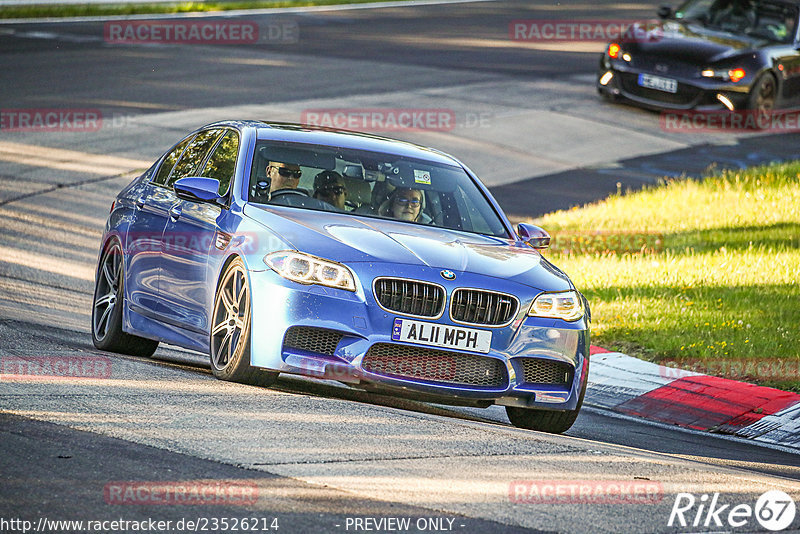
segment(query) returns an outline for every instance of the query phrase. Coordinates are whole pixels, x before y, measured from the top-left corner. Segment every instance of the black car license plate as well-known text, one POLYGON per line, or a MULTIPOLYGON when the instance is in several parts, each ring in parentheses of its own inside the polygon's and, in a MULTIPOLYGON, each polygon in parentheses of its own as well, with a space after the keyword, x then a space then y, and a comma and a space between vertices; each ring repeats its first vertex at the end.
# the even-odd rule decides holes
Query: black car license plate
POLYGON ((643 73, 639 75, 638 84, 642 87, 648 88, 671 93, 677 93, 678 87, 678 82, 674 79, 643 73))

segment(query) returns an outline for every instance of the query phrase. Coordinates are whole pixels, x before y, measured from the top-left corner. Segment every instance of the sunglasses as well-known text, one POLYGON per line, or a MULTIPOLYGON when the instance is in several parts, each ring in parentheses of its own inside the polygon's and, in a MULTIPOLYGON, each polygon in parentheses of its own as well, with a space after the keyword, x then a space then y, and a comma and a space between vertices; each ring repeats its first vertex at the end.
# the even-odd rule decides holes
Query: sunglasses
POLYGON ((294 170, 283 167, 272 166, 277 168, 280 175, 285 178, 297 178, 299 179, 302 175, 302 171, 298 169, 299 170, 294 170))
POLYGON ((322 193, 329 195, 338 195, 345 194, 346 190, 344 186, 336 186, 332 187, 326 188, 322 190, 322 193))
POLYGON ((407 204, 413 207, 417 207, 420 206, 421 202, 419 199, 410 199, 402 197, 398 197, 394 199, 395 202, 401 205, 405 205, 407 204))

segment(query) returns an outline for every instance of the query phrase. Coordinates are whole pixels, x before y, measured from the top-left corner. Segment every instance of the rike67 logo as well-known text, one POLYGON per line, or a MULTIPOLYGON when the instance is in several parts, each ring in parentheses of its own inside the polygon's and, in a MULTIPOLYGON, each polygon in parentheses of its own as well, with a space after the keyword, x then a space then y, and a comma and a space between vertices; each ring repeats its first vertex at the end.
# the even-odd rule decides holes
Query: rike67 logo
POLYGON ((754 527, 753 518, 764 529, 771 531, 781 531, 791 526, 795 518, 796 512, 796 505, 791 496, 781 490, 772 490, 766 492, 759 497, 754 506, 746 504, 719 503, 720 494, 716 492, 712 495, 704 494, 699 497, 689 493, 677 493, 668 522, 668 526, 691 527, 729 527, 736 528, 748 526, 754 527))

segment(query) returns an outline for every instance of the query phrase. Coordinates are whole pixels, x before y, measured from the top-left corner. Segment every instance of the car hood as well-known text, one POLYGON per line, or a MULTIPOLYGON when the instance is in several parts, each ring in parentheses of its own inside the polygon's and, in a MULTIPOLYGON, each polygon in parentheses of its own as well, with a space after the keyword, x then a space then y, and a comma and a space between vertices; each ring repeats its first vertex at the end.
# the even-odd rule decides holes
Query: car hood
POLYGON ((336 213, 248 204, 244 210, 245 215, 266 226, 291 244, 296 250, 342 263, 375 262, 417 265, 460 272, 468 272, 510 280, 543 290, 557 291, 571 289, 568 277, 541 257, 537 251, 512 240, 375 218, 336 213))
POLYGON ((698 23, 669 20, 656 23, 641 23, 634 26, 639 29, 632 35, 641 37, 624 44, 624 48, 632 53, 635 59, 643 55, 655 58, 662 58, 666 63, 675 62, 689 63, 701 68, 722 60, 762 47, 767 43, 763 40, 707 28, 698 23))

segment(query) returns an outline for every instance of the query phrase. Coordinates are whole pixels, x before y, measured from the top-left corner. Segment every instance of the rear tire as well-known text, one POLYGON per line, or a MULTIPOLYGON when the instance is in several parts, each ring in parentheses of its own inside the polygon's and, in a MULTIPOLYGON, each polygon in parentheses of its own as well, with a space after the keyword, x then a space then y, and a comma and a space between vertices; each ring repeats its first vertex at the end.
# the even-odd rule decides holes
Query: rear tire
POLYGON ((586 388, 586 382, 584 382, 577 406, 574 410, 561 411, 549 410, 540 410, 507 406, 506 411, 509 421, 516 427, 526 429, 559 434, 565 432, 573 425, 579 414, 584 399, 586 388))
POLYGON ((237 382, 260 386, 269 386, 276 381, 278 373, 264 370, 250 365, 251 337, 250 293, 244 264, 240 258, 235 258, 225 270, 218 286, 212 317, 212 326, 210 336, 210 357, 212 373, 221 380, 237 382))
POLYGON ((122 313, 124 306, 124 264, 121 244, 114 238, 105 248, 97 270, 92 312, 92 340, 95 347, 101 350, 131 355, 150 357, 158 347, 159 342, 125 333, 122 328, 122 313))

